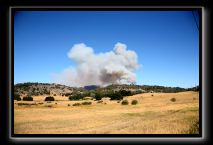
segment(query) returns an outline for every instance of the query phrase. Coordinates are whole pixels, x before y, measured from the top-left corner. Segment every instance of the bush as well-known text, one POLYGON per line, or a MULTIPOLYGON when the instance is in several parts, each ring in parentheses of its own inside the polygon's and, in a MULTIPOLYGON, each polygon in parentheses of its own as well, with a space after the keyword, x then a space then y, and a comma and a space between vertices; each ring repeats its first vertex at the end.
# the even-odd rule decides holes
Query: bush
POLYGON ((131 91, 121 90, 118 92, 122 95, 120 96, 131 96, 132 95, 131 91))
POLYGON ((136 100, 132 100, 131 104, 134 105, 138 104, 138 101, 136 100))
POLYGON ((91 102, 83 102, 82 105, 91 105, 93 103, 91 102))
POLYGON ((102 102, 104 101, 100 100, 96 103, 104 103, 102 102))
POLYGON ((170 101, 175 102, 176 100, 176 98, 171 98, 170 101))
POLYGON ((56 94, 53 95, 56 96, 56 94))
POLYGON ((30 106, 33 105, 38 105, 35 103, 31 104, 25 103, 18 103, 19 106, 26 105, 30 106))
POLYGON ((95 99, 97 100, 101 100, 102 99, 102 95, 99 93, 95 93, 95 99))
POLYGON ((23 97, 23 101, 33 101, 33 97, 29 96, 25 96, 27 97, 23 97))
POLYGON ((124 100, 120 103, 123 105, 128 105, 129 104, 128 100, 124 100))
POLYGON ((53 98, 55 97, 49 96, 45 98, 45 101, 54 101, 55 99, 53 98))
POLYGON ((70 106, 70 104, 67 105, 70 106))
POLYGON ((74 103, 73 106, 80 106, 82 104, 78 103, 74 103))
POLYGON ((71 96, 70 95, 69 100, 78 100, 83 99, 84 96, 81 94, 75 94, 71 96))
POLYGON ((110 100, 122 100, 123 98, 124 97, 120 94, 122 93, 117 92, 111 93, 110 93, 106 95, 112 99, 110 100))
POLYGON ((21 98, 19 94, 14 94, 14 100, 21 101, 21 98))

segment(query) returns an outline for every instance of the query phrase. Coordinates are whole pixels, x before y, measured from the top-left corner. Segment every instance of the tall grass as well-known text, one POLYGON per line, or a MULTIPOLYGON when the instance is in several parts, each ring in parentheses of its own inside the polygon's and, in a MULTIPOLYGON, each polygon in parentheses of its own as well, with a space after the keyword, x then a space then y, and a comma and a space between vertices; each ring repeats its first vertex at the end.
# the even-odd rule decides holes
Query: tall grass
POLYGON ((199 134, 199 120, 195 120, 195 122, 194 120, 188 132, 190 134, 199 134))

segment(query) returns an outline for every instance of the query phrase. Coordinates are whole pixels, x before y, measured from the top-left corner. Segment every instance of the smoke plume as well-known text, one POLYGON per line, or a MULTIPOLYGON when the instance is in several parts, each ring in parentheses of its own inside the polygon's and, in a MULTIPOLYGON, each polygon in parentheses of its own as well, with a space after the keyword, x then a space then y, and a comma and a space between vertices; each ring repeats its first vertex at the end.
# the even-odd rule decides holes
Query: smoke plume
POLYGON ((118 42, 114 47, 112 51, 101 53, 96 54, 92 48, 83 44, 85 43, 76 44, 71 48, 67 55, 72 60, 77 64, 76 67, 70 67, 64 70, 62 73, 53 75, 54 82, 63 84, 71 86, 75 86, 79 87, 87 85, 96 85, 105 86, 111 84, 127 84, 136 82, 136 75, 134 72, 139 66, 137 59, 137 55, 133 50, 128 50, 126 45, 118 42))

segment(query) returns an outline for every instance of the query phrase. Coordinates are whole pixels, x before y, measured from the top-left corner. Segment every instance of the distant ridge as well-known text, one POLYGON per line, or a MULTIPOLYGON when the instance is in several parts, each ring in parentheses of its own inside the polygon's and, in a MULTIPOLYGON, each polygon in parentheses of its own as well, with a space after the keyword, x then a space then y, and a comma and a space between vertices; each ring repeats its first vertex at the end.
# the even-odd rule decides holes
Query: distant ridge
POLYGON ((28 83, 23 83, 15 84, 14 87, 14 93, 22 95, 32 95, 36 96, 41 95, 50 95, 54 96, 58 95, 63 96, 68 96, 75 92, 83 93, 84 92, 96 90, 100 92, 115 91, 124 90, 128 90, 132 92, 144 93, 155 92, 170 93, 174 93, 186 91, 199 91, 199 86, 197 86, 190 88, 170 87, 161 86, 153 85, 154 86, 148 85, 141 85, 129 84, 131 85, 125 84, 115 84, 109 85, 105 87, 101 87, 96 85, 89 85, 82 87, 71 87, 59 84, 38 83, 33 83, 27 82, 28 83))
POLYGON ((90 91, 90 90, 94 90, 100 87, 96 85, 87 85, 89 86, 84 86, 84 89, 90 91))

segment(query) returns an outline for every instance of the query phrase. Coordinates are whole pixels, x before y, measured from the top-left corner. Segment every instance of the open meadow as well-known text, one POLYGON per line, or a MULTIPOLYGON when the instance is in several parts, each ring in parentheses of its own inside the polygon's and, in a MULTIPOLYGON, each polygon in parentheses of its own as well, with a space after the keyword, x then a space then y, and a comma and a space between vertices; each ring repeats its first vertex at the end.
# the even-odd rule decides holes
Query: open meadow
POLYGON ((55 100, 50 102, 44 101, 45 96, 33 96, 33 101, 14 101, 14 133, 17 134, 183 134, 198 133, 196 127, 199 121, 199 92, 187 91, 188 92, 170 93, 143 93, 123 98, 127 99, 129 103, 128 105, 123 105, 119 102, 115 100, 108 100, 98 101, 92 100, 70 101, 69 102, 68 97, 54 96, 55 100), (74 103, 91 102, 93 103, 90 105, 80 105, 73 106, 74 103), (130 104, 132 100, 137 100, 138 104, 134 105, 130 104), (176 99, 171 100, 172 98, 176 99))

